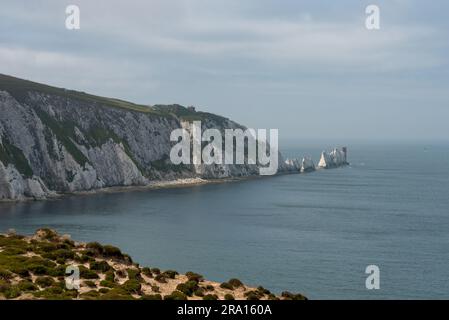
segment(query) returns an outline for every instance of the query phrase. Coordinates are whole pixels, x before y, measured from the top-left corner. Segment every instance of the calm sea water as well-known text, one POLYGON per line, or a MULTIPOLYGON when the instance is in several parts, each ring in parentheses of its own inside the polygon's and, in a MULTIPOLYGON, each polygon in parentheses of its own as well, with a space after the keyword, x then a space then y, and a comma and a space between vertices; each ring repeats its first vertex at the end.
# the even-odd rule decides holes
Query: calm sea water
MULTIPOLYGON (((74 239, 86 241, 94 240, 119 246, 141 264, 185 272, 191 270, 220 282, 236 276, 250 285, 262 285, 275 291, 287 290, 304 293, 312 299, 363 298, 449 298, 449 144, 416 145, 349 145, 351 166, 303 175, 288 175, 230 183, 181 188, 66 197, 62 200, 14 204, 0 204, 0 230, 14 228, 19 232, 28 234, 40 227, 47 226, 72 235, 74 239), (366 290, 365 285, 365 267, 371 264, 379 265, 381 275, 381 290, 366 290)), ((312 147, 284 149, 286 155, 310 153, 317 158, 321 150, 312 147)))

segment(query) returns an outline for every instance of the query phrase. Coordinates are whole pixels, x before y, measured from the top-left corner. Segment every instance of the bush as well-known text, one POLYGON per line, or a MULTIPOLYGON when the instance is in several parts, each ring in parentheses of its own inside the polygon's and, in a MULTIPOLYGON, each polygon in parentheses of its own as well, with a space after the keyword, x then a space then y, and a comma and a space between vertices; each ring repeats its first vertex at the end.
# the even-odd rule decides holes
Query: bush
POLYGON ((88 300, 93 298, 94 299, 98 298, 100 295, 100 293, 99 292, 95 290, 93 290, 80 294, 80 296, 81 298, 86 299, 88 300))
POLYGON ((101 280, 103 281, 100 281, 100 286, 104 287, 113 288, 117 287, 117 284, 113 282, 105 280, 101 280))
POLYGON ((153 268, 152 267, 151 272, 157 275, 159 275, 161 273, 159 268, 153 268))
POLYGON ((232 287, 237 288, 243 286, 243 284, 239 279, 233 278, 228 281, 228 282, 232 287))
POLYGON ((110 290, 111 289, 105 288, 100 288, 98 291, 102 294, 108 293, 110 290))
POLYGON ((231 290, 233 290, 234 289, 232 285, 231 284, 227 282, 224 282, 220 284, 220 288, 231 290))
POLYGON ((3 269, 0 269, 0 280, 8 280, 12 278, 13 276, 11 272, 7 270, 3 269))
POLYGON ((249 300, 259 300, 259 297, 255 292, 251 291, 250 290, 249 294, 245 294, 245 295, 248 301, 249 300))
POLYGON ((80 273, 80 277, 84 279, 97 279, 99 278, 98 274, 94 271, 86 268, 87 267, 81 266, 79 266, 80 273))
POLYGON ((111 282, 115 282, 115 274, 113 270, 110 270, 106 272, 105 276, 105 280, 111 282))
POLYGON ((143 280, 140 274, 141 273, 139 269, 133 269, 129 268, 131 269, 127 269, 128 278, 130 279, 137 280, 141 282, 143 280))
POLYGON ((180 274, 176 271, 172 270, 167 270, 163 272, 163 276, 167 278, 174 279, 175 279, 176 275, 180 274))
POLYGON ((22 291, 35 291, 39 289, 35 284, 30 281, 26 280, 22 280, 24 281, 20 281, 17 286, 22 291))
POLYGON ((152 278, 152 273, 150 268, 146 267, 145 267, 143 268, 142 269, 142 273, 146 276, 150 278, 152 278))
POLYGON ((205 288, 205 290, 210 291, 214 291, 215 289, 213 285, 207 285, 203 288, 205 288))
POLYGON ((153 292, 159 293, 160 291, 160 287, 156 285, 151 285, 151 288, 153 292))
POLYGON ((215 294, 208 294, 204 296, 203 299, 204 300, 218 300, 218 296, 215 294))
POLYGON ((164 300, 187 300, 187 296, 183 293, 179 291, 175 290, 169 295, 164 296, 164 300))
POLYGON ((111 267, 106 261, 91 261, 89 265, 90 269, 93 270, 98 271, 103 273, 108 271, 112 268, 111 267))
POLYGON ((105 245, 103 248, 103 255, 107 257, 121 259, 123 259, 123 255, 120 249, 114 246, 110 245, 105 245))
POLYGON ((233 295, 228 293, 229 294, 225 294, 224 299, 227 300, 235 300, 234 296, 233 295))
POLYGON ((190 280, 198 282, 204 281, 202 280, 204 279, 202 275, 201 275, 190 271, 186 273, 186 275, 188 279, 189 280, 190 280))
POLYGON ((84 284, 88 287, 92 288, 96 288, 97 287, 95 283, 96 282, 94 282, 90 280, 86 280, 85 282, 84 280, 84 284))
POLYGON ((98 254, 102 254, 104 250, 102 245, 100 243, 96 242, 90 242, 86 244, 86 248, 91 250, 91 252, 96 252, 98 254))
POLYGON ((203 288, 199 288, 195 290, 194 295, 199 297, 203 297, 204 295, 204 290, 203 288))
POLYGON ((35 284, 39 285, 41 288, 45 288, 53 286, 55 283, 54 279, 50 277, 37 277, 35 281, 35 284))
POLYGON ((287 300, 307 300, 307 298, 301 294, 294 294, 287 291, 285 291, 281 293, 281 296, 287 300))
POLYGON ((257 291, 261 293, 262 294, 267 294, 267 295, 271 293, 269 290, 264 288, 265 287, 259 286, 257 289, 257 291))
POLYGON ((123 270, 119 269, 116 273, 118 277, 123 278, 127 277, 126 276, 126 274, 123 270))
MULTIPOLYGON (((11 268, 11 271, 16 274, 23 278, 27 278, 30 277, 30 273, 29 273, 28 269, 21 267, 13 267, 15 268, 11 268)), ((1 275, 0 277, 1 279, 1 275)))
POLYGON ((19 287, 17 286, 10 286, 4 289, 3 294, 4 295, 6 299, 13 299, 18 297, 21 295, 21 291, 19 287))
POLYGON ((157 282, 162 283, 167 283, 166 279, 163 275, 159 274, 154 278, 157 282))
POLYGON ((131 300, 135 299, 130 295, 130 293, 126 291, 121 288, 113 288, 103 295, 101 297, 102 300, 131 300))
POLYGON ((137 293, 139 293, 141 289, 141 285, 139 281, 135 280, 128 280, 120 287, 124 290, 129 293, 139 294, 137 293))
POLYGON ((182 292, 188 296, 192 296, 192 295, 195 291, 199 289, 198 284, 196 281, 188 281, 185 283, 181 283, 175 288, 179 291, 182 292))

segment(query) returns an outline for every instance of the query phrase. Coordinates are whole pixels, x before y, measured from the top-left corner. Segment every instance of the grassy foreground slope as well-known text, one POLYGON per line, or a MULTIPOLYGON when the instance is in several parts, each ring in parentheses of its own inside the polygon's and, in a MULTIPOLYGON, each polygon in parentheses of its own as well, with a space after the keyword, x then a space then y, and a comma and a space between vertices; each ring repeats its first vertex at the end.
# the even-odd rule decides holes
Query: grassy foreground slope
POLYGON ((248 287, 237 279, 232 279, 227 282, 219 283, 206 280, 199 274, 192 272, 181 274, 173 270, 162 271, 154 267, 142 267, 133 261, 129 255, 122 253, 119 248, 108 245, 102 245, 96 242, 86 243, 79 243, 72 240, 67 235, 61 236, 51 229, 38 229, 34 235, 29 237, 18 235, 12 232, 4 235, 0 235, 0 299, 51 299, 126 300, 130 299, 151 300, 187 300, 191 299, 216 300, 302 300, 306 299, 303 295, 284 292, 279 296, 262 287, 254 288, 248 287), (66 271, 68 266, 77 266, 80 274, 80 290, 67 289, 66 282, 66 271))

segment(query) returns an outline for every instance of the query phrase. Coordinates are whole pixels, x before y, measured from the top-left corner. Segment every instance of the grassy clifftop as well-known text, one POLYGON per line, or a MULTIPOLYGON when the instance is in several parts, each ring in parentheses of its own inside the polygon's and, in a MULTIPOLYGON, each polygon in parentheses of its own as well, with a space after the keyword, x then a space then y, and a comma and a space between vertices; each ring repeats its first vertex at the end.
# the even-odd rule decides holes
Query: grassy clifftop
POLYGON ((50 299, 129 300, 232 300, 302 300, 306 299, 303 295, 284 292, 279 296, 262 287, 254 288, 248 287, 236 278, 223 283, 212 282, 205 279, 199 274, 192 272, 181 274, 173 270, 162 271, 158 268, 142 267, 116 247, 108 245, 102 245, 96 242, 86 243, 75 242, 68 236, 60 236, 55 231, 48 229, 39 229, 33 236, 27 237, 12 233, 5 235, 0 235, 0 299, 50 299), (68 290, 66 284, 66 271, 69 266, 79 268, 80 288, 68 290))
POLYGON ((65 89, 47 85, 2 74, 0 74, 0 89, 8 92, 18 101, 22 103, 27 101, 29 92, 35 92, 53 95, 68 99, 73 99, 84 102, 108 107, 121 109, 168 117, 175 116, 184 120, 204 120, 208 118, 212 118, 216 120, 225 120, 226 118, 213 114, 205 112, 198 112, 177 104, 171 105, 157 105, 153 106, 138 104, 118 99, 99 96, 79 91, 65 89))

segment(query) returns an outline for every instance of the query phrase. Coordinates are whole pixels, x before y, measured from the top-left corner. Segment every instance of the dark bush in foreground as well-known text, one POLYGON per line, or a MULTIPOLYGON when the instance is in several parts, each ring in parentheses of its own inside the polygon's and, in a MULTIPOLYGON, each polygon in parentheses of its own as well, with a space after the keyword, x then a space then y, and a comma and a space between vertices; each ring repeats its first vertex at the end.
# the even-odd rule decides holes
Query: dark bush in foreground
POLYGON ((204 300, 218 300, 218 296, 215 294, 208 294, 204 296, 203 299, 204 300))
POLYGON ((225 289, 232 290, 234 289, 232 285, 231 284, 227 282, 224 282, 220 284, 220 288, 225 289))
POLYGON ((307 298, 301 294, 294 294, 287 291, 283 291, 281 295, 282 297, 288 300, 307 300, 307 298))
POLYGON ((187 300, 187 296, 183 293, 179 291, 175 290, 169 295, 164 296, 164 300, 187 300))
POLYGON ((111 267, 106 261, 94 261, 90 262, 90 269, 93 270, 98 271, 103 273, 108 271, 112 268, 111 267))
POLYGON ((231 286, 235 288, 242 287, 243 285, 243 284, 239 279, 233 278, 228 281, 228 282, 231 286))
POLYGON ((36 284, 43 288, 45 288, 53 286, 55 283, 54 279, 50 277, 38 277, 37 279, 36 277, 35 284, 36 284))
POLYGON ((224 299, 227 300, 235 300, 234 296, 233 295, 228 293, 229 294, 225 294, 224 299))

